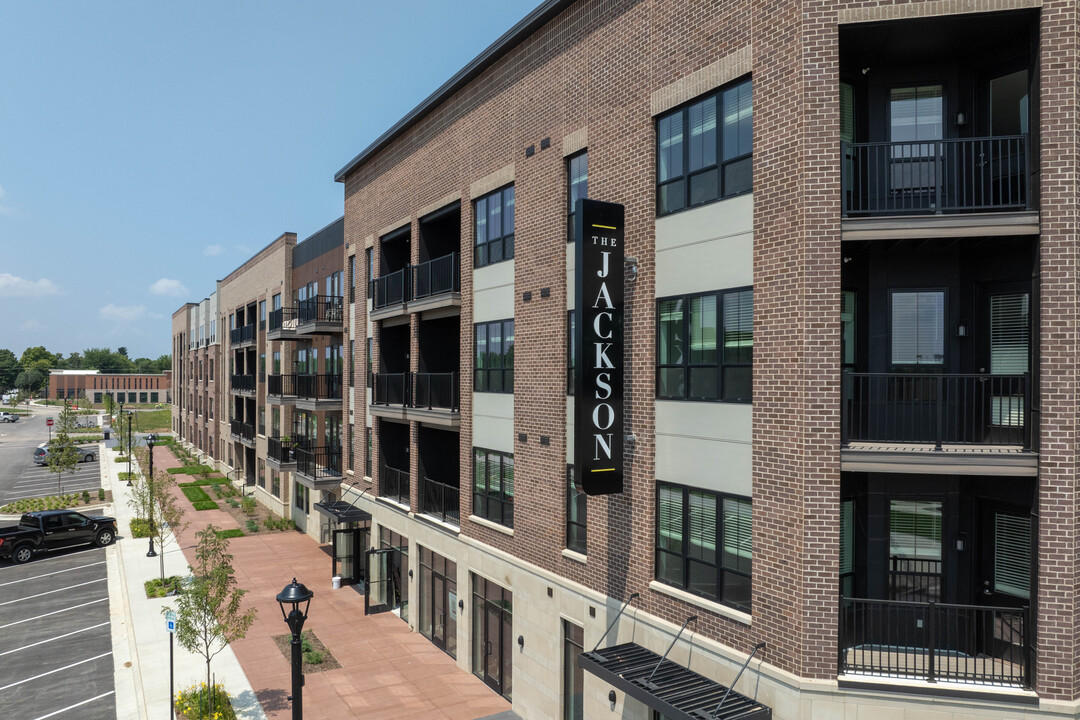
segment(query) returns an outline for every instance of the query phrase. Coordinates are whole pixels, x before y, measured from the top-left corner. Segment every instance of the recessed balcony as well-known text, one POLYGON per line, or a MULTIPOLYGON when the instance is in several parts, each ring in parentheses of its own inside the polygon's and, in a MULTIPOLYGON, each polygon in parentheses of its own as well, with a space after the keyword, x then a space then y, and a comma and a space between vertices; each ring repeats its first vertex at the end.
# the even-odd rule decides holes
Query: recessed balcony
POLYGON ((341 468, 342 451, 340 447, 318 447, 316 448, 299 448, 295 449, 296 465, 294 475, 299 483, 314 490, 331 490, 339 486, 343 479, 341 468))
POLYGON ((269 317, 267 335, 267 340, 287 340, 297 338, 298 316, 297 308, 293 307, 283 307, 270 312, 269 317))
POLYGON ((458 427, 460 423, 459 394, 460 377, 457 372, 441 373, 378 373, 372 375, 372 404, 370 408, 372 415, 394 419, 419 421, 429 425, 439 425, 449 427, 458 427))
POLYGON ((297 374, 272 374, 267 377, 267 402, 272 404, 283 405, 295 405, 297 398, 297 374))
POLYGON ((453 252, 443 256, 415 265, 408 265, 394 272, 380 276, 373 281, 373 308, 370 317, 374 321, 400 316, 412 312, 422 312, 439 308, 460 306, 460 255, 453 252))
POLYGON ((256 391, 256 377, 253 375, 232 375, 230 381, 230 392, 243 395, 254 395, 256 391))
POLYGON ((340 335, 344 330, 343 296, 316 296, 299 302, 296 309, 296 335, 300 336, 313 335, 340 335))
POLYGON ((252 323, 241 327, 230 330, 230 343, 234 349, 254 345, 257 336, 255 323, 252 323))
POLYGON ((296 406, 303 409, 314 410, 339 409, 342 401, 342 374, 299 374, 295 376, 296 398, 296 406))
POLYGON ((239 441, 248 447, 254 447, 255 441, 255 426, 251 423, 245 423, 239 420, 234 419, 230 421, 230 436, 234 439, 239 441))
POLYGON ((394 468, 384 464, 381 468, 379 479, 379 496, 390 499, 399 504, 406 506, 410 506, 410 475, 408 471, 394 468))

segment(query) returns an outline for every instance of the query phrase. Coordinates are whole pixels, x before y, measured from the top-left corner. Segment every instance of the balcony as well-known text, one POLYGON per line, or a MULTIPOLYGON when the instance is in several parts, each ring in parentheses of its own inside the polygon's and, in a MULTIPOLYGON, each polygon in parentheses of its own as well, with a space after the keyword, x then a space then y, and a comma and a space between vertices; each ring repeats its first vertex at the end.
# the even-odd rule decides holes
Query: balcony
POLYGON ((292 307, 280 308, 270 312, 269 317, 267 336, 267 340, 285 340, 297 338, 298 314, 297 309, 292 307))
POLYGON ((917 680, 932 683, 976 683, 1024 689, 1031 689, 1032 638, 1029 608, 1004 607, 846 598, 842 598, 839 619, 839 675, 841 684, 853 683, 864 677, 917 680))
POLYGON ((234 348, 247 346, 255 344, 256 336, 256 327, 255 322, 241 327, 230 330, 230 343, 234 348))
POLYGON ((256 380, 255 375, 231 375, 230 388, 231 392, 248 395, 254 394, 256 390, 256 380))
POLYGON ((302 448, 298 447, 295 451, 296 463, 295 476, 300 483, 312 489, 321 490, 331 490, 336 488, 341 482, 343 478, 341 470, 342 451, 340 447, 330 447, 302 448))
POLYGON ((301 449, 309 449, 312 442, 302 437, 283 436, 267 438, 267 465, 279 471, 288 471, 295 470, 297 461, 296 450, 301 449))
POLYGON ((1032 419, 1029 375, 845 373, 843 377, 841 427, 843 471, 886 471, 905 464, 909 473, 969 472, 998 475, 1036 475, 1038 457, 1032 450, 1032 419))
POLYGON ((294 405, 297 398, 297 375, 293 374, 281 375, 283 374, 272 374, 267 377, 267 400, 269 403, 282 405, 294 405))
POLYGON ((240 441, 248 447, 254 447, 255 439, 255 428, 253 423, 246 423, 233 418, 230 422, 230 436, 235 439, 240 441))
POLYGON ((376 278, 373 282, 374 297, 373 302, 373 315, 380 310, 401 306, 402 312, 409 295, 409 287, 411 275, 408 267, 393 272, 376 278))
POLYGON ((314 410, 319 409, 336 408, 340 406, 342 397, 342 374, 299 374, 295 376, 296 398, 296 405, 304 409, 314 410))
POLYGON ((408 471, 398 469, 383 465, 381 469, 379 480, 379 496, 387 498, 407 507, 410 505, 410 476, 408 471))
POLYGON ((371 411, 373 415, 408 420, 416 420, 430 424, 457 427, 459 423, 459 374, 455 372, 442 373, 380 373, 372 375, 372 402, 371 411))
POLYGON ((423 477, 420 481, 420 512, 448 524, 460 526, 460 514, 459 510, 460 496, 460 489, 456 486, 442 483, 423 477))
POLYGON ((296 335, 331 334, 341 334, 344 330, 343 298, 339 296, 316 296, 299 302, 296 309, 296 317, 297 321, 296 330, 296 335))
POLYGON ((381 276, 373 281, 373 308, 371 319, 376 320, 448 306, 460 306, 460 258, 456 251, 443 256, 381 276))

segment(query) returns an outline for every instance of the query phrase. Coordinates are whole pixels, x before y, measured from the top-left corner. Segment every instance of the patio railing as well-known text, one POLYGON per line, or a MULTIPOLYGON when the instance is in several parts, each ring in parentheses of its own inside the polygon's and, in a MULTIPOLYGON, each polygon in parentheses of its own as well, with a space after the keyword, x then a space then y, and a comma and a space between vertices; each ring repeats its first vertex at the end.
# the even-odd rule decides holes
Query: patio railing
POLYGON ((420 512, 450 524, 460 525, 460 516, 459 505, 460 491, 458 487, 435 481, 424 477, 420 479, 420 512))

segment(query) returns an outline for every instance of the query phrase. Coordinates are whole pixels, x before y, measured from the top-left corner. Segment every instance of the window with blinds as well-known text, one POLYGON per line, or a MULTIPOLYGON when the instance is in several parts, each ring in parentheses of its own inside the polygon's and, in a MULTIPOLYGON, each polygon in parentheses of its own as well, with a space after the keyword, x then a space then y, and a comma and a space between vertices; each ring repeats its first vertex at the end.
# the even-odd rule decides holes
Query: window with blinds
POLYGON ((1030 597, 1031 539, 1030 517, 995 512, 994 521, 994 591, 1026 599, 1030 597))
POLYGON ((657 580, 744 610, 750 609, 750 582, 752 559, 752 513, 749 499, 689 487, 660 483, 657 492, 656 574, 657 580))
POLYGON ((657 397, 664 399, 712 400, 747 403, 751 400, 753 340, 753 289, 742 289, 662 299, 658 301, 657 348, 657 397))
POLYGON ((1029 366, 1030 332, 1029 296, 1026 292, 1017 294, 997 295, 990 298, 991 327, 990 332, 990 373, 995 374, 1009 374, 1018 375, 1028 372, 1029 366))
POLYGON ((841 326, 842 364, 855 366, 856 360, 856 314, 857 296, 855 291, 842 291, 841 296, 841 326))
POLYGON ((938 501, 916 500, 890 500, 890 556, 926 560, 941 560, 942 523, 942 503, 938 501))
POLYGON ((945 291, 893 291, 891 295, 891 360, 893 365, 940 365, 944 363, 945 291))

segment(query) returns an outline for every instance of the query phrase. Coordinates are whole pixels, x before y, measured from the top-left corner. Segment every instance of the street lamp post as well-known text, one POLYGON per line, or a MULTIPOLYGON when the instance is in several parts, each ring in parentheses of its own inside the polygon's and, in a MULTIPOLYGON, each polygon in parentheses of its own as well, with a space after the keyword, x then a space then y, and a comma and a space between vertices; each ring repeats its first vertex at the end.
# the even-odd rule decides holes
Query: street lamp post
POLYGON ((292 703, 292 720, 302 720, 302 689, 304 682, 302 673, 301 640, 302 629, 307 617, 307 612, 313 593, 302 584, 298 584, 294 576, 292 583, 288 585, 275 597, 281 607, 283 616, 292 633, 291 655, 292 675, 292 696, 288 698, 292 703), (287 605, 292 609, 286 613, 287 605), (303 611, 299 608, 303 604, 303 611))
MULTIPOLYGON (((131 466, 133 450, 131 443, 131 423, 130 410, 128 415, 127 442, 128 479, 129 487, 132 483, 131 466)), ((123 418, 121 418, 121 423, 123 422, 123 418)))
POLYGON ((146 437, 146 443, 149 450, 149 475, 147 479, 149 495, 149 508, 150 516, 149 520, 150 526, 149 549, 146 555, 148 557, 153 557, 157 556, 154 547, 154 541, 153 541, 155 529, 154 520, 154 499, 153 492, 154 488, 153 473, 153 451, 156 438, 151 434, 146 437))

